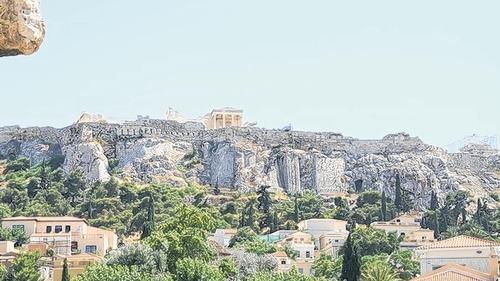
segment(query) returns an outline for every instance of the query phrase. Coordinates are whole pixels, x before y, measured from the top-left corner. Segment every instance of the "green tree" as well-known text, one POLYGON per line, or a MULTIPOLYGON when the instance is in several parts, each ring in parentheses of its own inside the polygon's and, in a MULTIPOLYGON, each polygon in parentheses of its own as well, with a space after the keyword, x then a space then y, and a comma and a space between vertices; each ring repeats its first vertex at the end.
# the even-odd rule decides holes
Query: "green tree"
POLYGON ((168 275, 160 277, 156 277, 144 272, 140 272, 137 268, 133 267, 131 269, 125 266, 113 266, 102 264, 97 264, 87 268, 85 271, 74 279, 71 281, 118 281, 116 280, 125 281, 173 281, 173 279, 168 275))
POLYGON ((249 227, 242 227, 244 228, 239 228, 236 234, 231 238, 229 243, 229 247, 234 247, 240 244, 244 244, 248 242, 255 242, 259 240, 260 240, 256 233, 249 227))
POLYGON ((219 270, 223 273, 224 277, 229 280, 236 280, 237 277, 239 273, 239 270, 235 263, 232 259, 228 258, 222 258, 219 262, 218 266, 219 270))
POLYGON ((343 262, 342 267, 341 280, 354 281, 358 281, 360 276, 360 257, 358 254, 357 249, 353 240, 351 232, 347 238, 343 247, 343 262))
POLYGON ((330 255, 322 253, 319 258, 315 260, 313 265, 314 275, 317 277, 323 277, 328 280, 338 280, 342 272, 343 261, 342 257, 334 258, 330 255))
POLYGON ((260 219, 259 224, 260 228, 271 228, 273 219, 272 215, 271 210, 272 201, 271 196, 268 190, 271 186, 261 186, 257 192, 258 197, 257 195, 258 208, 262 215, 260 219))
POLYGON ((62 278, 61 281, 70 281, 69 269, 68 264, 67 258, 65 258, 63 264, 62 278))
POLYGON ((438 215, 438 211, 435 211, 434 214, 434 229, 433 227, 434 233, 434 237, 435 239, 439 238, 440 234, 439 222, 438 215))
POLYGON ((386 261, 376 261, 372 262, 369 262, 363 265, 361 276, 361 281, 398 281, 400 280, 397 273, 391 265, 386 261))
POLYGON ((437 195, 433 190, 431 193, 431 195, 430 208, 428 209, 432 210, 436 210, 440 207, 439 206, 437 195))
POLYGON ((270 281, 268 280, 277 281, 321 281, 325 280, 325 279, 312 276, 308 276, 298 273, 298 272, 295 268, 288 272, 259 272, 251 276, 247 281, 270 281))
POLYGON ((40 256, 39 252, 31 253, 27 253, 23 253, 17 256, 12 265, 9 269, 7 275, 7 280, 12 281, 40 281, 41 277, 38 264, 40 256))
POLYGON ((399 247, 399 240, 396 233, 392 233, 386 234, 386 232, 382 230, 377 229, 370 227, 360 226, 352 230, 350 234, 353 242, 356 248, 357 255, 361 257, 374 255, 383 253, 390 254, 399 247))
POLYGON ((209 264, 205 261, 198 260, 198 259, 185 258, 178 261, 176 265, 176 271, 175 275, 177 280, 190 281, 200 281, 204 280, 211 281, 224 281, 225 277, 218 267, 209 264))
POLYGON ((30 159, 26 158, 19 158, 15 160, 8 161, 6 166, 3 172, 4 174, 13 173, 21 171, 25 171, 29 169, 31 165, 31 163, 30 159))
POLYGON ((81 202, 82 198, 81 196, 86 188, 86 183, 84 174, 81 170, 77 170, 70 173, 67 178, 64 182, 64 191, 63 195, 70 200, 71 205, 74 207, 81 202))
POLYGON ((414 258, 413 252, 409 250, 398 250, 391 254, 390 259, 391 263, 396 270, 399 274, 399 278, 403 280, 410 280, 416 277, 420 272, 420 262, 414 258))
POLYGON ((294 197, 294 212, 293 221, 294 219, 295 223, 298 223, 300 219, 300 214, 299 210, 298 197, 296 194, 294 197))
POLYGON ((255 228, 256 218, 256 208, 255 210, 256 198, 252 198, 246 203, 245 207, 242 212, 242 216, 241 220, 242 222, 241 227, 247 226, 253 228, 255 228))
POLYGON ((114 250, 107 254, 106 258, 104 261, 105 264, 111 266, 126 266, 131 270, 134 268, 141 272, 149 273, 156 276, 162 276, 166 274, 168 270, 168 264, 167 262, 169 258, 163 250, 155 250, 143 243, 138 243, 136 244, 129 244, 114 250))
POLYGON ((186 258, 190 258, 208 262, 212 257, 214 253, 207 240, 208 233, 214 230, 215 226, 215 218, 209 213, 196 207, 189 205, 183 204, 174 210, 172 216, 162 224, 158 228, 146 241, 154 250, 164 250, 169 258, 167 262, 170 273, 175 271, 177 261, 186 258))
POLYGON ((141 235, 141 239, 145 239, 151 235, 155 228, 154 213, 154 200, 152 196, 148 196, 147 215, 147 219, 143 226, 143 229, 141 235))
POLYGON ((387 200, 386 196, 385 191, 382 192, 381 205, 381 211, 382 219, 383 221, 387 221, 387 204, 386 200, 387 200))

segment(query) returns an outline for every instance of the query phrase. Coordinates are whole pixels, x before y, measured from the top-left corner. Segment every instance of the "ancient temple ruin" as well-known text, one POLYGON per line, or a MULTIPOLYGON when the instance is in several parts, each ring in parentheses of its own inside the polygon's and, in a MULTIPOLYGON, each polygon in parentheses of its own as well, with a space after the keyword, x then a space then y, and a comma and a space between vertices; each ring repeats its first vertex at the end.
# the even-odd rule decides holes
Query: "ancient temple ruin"
POLYGON ((232 127, 242 127, 242 119, 243 111, 239 109, 228 107, 219 109, 215 109, 210 113, 206 115, 205 123, 206 129, 216 129, 232 127))

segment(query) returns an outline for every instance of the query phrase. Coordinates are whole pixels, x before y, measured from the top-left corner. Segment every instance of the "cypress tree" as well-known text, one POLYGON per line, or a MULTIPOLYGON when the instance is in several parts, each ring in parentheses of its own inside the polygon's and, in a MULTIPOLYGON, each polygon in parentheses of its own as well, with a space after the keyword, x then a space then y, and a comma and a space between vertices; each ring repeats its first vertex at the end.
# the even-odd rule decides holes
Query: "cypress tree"
POLYGON ((68 265, 67 258, 65 258, 63 264, 62 278, 61 281, 70 281, 69 269, 68 265))
POLYGON ((246 208, 244 225, 249 227, 254 228, 255 222, 255 210, 254 206, 255 202, 255 199, 252 199, 247 203, 246 208))
POLYGON ((440 227, 440 230, 442 230, 442 232, 446 232, 448 229, 448 212, 446 208, 443 208, 440 213, 440 217, 442 224, 440 227))
POLYGON ((148 209, 146 221, 143 225, 143 230, 141 236, 141 240, 150 236, 154 230, 155 226, 154 217, 154 200, 152 196, 150 195, 148 199, 148 209))
POLYGON ((298 197, 299 196, 295 195, 294 200, 294 220, 297 224, 299 222, 300 218, 298 203, 298 197))
POLYGON ((352 238, 352 234, 351 234, 354 229, 351 229, 351 233, 349 234, 345 243, 343 247, 344 250, 341 280, 354 281, 358 281, 360 276, 360 259, 357 253, 356 247, 353 243, 352 238))
POLYGON ((438 211, 435 211, 434 214, 434 238, 436 239, 440 236, 439 225, 438 211))
POLYGON ((478 198, 477 203, 477 209, 474 217, 475 221, 479 224, 481 224, 482 208, 482 202, 480 198, 478 198))
POLYGON ((270 194, 268 190, 269 186, 261 186, 257 192, 258 196, 257 201, 258 199, 258 207, 260 211, 261 211, 263 215, 260 220, 259 224, 261 228, 270 227, 271 227, 273 220, 273 215, 271 212, 271 206, 272 202, 270 194))
POLYGON ((243 207, 240 214, 239 226, 240 228, 245 226, 246 219, 245 218, 246 213, 246 209, 247 208, 243 207))
POLYGON ((402 195, 400 177, 399 173, 397 174, 396 174, 395 193, 395 198, 394 203, 398 212, 399 213, 402 209, 402 195))
POLYGON ((381 211, 382 219, 383 221, 387 221, 387 207, 385 191, 382 192, 381 211))
POLYGON ((50 182, 49 176, 47 171, 45 159, 44 159, 41 165, 40 176, 40 187, 43 191, 44 190, 48 189, 50 182))
POLYGON ((275 231, 279 230, 279 218, 277 212, 273 212, 273 217, 271 229, 271 232, 275 232, 275 231))
POLYGON ((439 206, 436 193, 433 191, 432 190, 431 197, 430 206, 430 210, 436 210, 440 207, 439 206))

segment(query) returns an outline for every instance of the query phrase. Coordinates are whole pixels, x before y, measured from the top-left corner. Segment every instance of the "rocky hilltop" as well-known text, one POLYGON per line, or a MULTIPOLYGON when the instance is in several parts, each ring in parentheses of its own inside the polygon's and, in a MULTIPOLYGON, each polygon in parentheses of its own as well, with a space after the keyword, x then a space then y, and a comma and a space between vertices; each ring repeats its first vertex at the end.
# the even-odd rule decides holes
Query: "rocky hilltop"
POLYGON ((459 153, 448 153, 443 149, 425 144, 418 138, 402 133, 389 135, 380 140, 360 140, 335 133, 317 132, 305 132, 244 127, 208 130, 200 123, 193 122, 181 123, 174 121, 148 119, 117 124, 96 121, 79 123, 60 129, 49 127, 22 128, 15 126, 0 128, 0 158, 25 156, 36 163, 52 157, 63 156, 65 173, 82 168, 89 182, 109 180, 111 167, 121 179, 142 182, 166 182, 178 186, 184 186, 192 182, 233 189, 242 192, 254 190, 258 185, 264 185, 293 194, 308 189, 327 195, 342 193, 352 190, 359 191, 371 188, 383 190, 389 195, 393 195, 396 175, 400 174, 402 187, 412 195, 419 206, 425 208, 433 189, 443 198, 446 192, 459 189, 469 190, 475 196, 487 197, 489 193, 498 192, 500 185, 500 152, 480 147, 470 147, 459 153))

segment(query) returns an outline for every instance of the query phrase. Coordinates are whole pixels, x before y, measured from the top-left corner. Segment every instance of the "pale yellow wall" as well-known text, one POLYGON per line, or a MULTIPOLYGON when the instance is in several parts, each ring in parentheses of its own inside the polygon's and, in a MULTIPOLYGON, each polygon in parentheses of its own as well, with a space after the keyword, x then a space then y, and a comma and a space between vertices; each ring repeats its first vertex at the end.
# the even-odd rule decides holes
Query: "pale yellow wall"
POLYGON ((434 231, 430 230, 423 229, 409 233, 406 234, 404 240, 407 241, 433 241, 435 240, 434 235, 434 231))
POLYGON ((28 236, 34 233, 35 233, 36 225, 36 221, 34 220, 23 220, 21 221, 2 221, 1 223, 3 228, 7 228, 12 229, 13 226, 16 225, 23 225, 25 229, 25 232, 28 236))
POLYGON ((311 275, 312 273, 312 267, 313 263, 308 260, 300 259, 295 260, 297 261, 292 262, 293 266, 297 267, 300 273, 301 272, 306 275, 311 275))
POLYGON ((71 228, 70 232, 73 233, 77 232, 86 233, 87 231, 87 224, 83 221, 38 221, 36 225, 36 233, 46 233, 46 229, 48 225, 52 227, 51 233, 55 233, 55 227, 58 226, 62 226, 62 232, 65 232, 65 228, 66 226, 70 226, 71 228))
POLYGON ((83 254, 87 245, 96 245, 96 254, 100 256, 104 256, 108 250, 117 248, 118 240, 117 235, 110 231, 88 226, 85 221, 77 220, 73 221, 61 220, 46 221, 24 220, 18 221, 2 221, 2 227, 12 228, 13 225, 24 225, 26 234, 29 236, 33 236, 31 240, 34 242, 45 242, 52 246, 58 253, 65 254, 69 253, 71 248, 71 241, 74 241, 78 243, 78 250, 80 250, 83 254), (55 228, 56 224, 62 226, 62 232, 58 233, 55 233, 55 228), (65 233, 65 228, 68 224, 71 228, 70 233, 65 233), (48 226, 52 226, 51 233, 47 233, 46 228, 48 226), (56 247, 54 241, 59 241, 56 247), (69 235, 72 237, 65 237, 69 235), (62 243, 63 240, 67 242, 62 243))
POLYGON ((14 246, 14 242, 10 241, 0 241, 0 255, 7 253, 15 252, 16 251, 14 246))
POLYGON ((421 227, 417 225, 402 225, 382 224, 372 224, 372 227, 383 230, 388 233, 392 232, 396 232, 399 236, 403 233, 406 235, 419 230, 421 229, 421 227))

